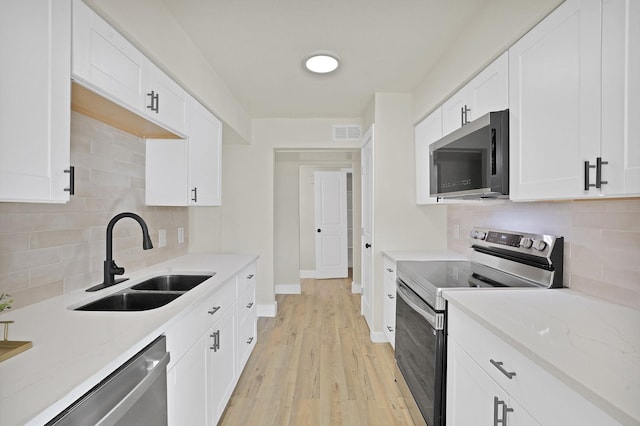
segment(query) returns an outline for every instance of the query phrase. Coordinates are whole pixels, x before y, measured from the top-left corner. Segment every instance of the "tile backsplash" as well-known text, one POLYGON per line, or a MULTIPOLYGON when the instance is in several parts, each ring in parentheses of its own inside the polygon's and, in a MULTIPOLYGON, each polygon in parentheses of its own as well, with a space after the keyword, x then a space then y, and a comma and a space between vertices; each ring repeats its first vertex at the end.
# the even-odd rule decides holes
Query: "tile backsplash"
POLYGON ((448 248, 468 255, 470 251, 468 235, 473 226, 537 233, 552 234, 565 237, 564 266, 564 286, 603 299, 640 309, 640 200, 636 199, 557 202, 516 203, 508 201, 500 201, 483 204, 448 205, 448 248), (459 226, 459 238, 455 239, 454 226, 459 226))
POLYGON ((152 250, 142 251, 142 231, 136 222, 126 217, 116 224, 114 230, 113 257, 117 264, 131 272, 187 253, 188 242, 177 244, 177 228, 183 227, 187 237, 189 224, 188 209, 183 207, 151 207, 144 204, 145 172, 145 147, 144 140, 72 111, 71 124, 71 164, 75 166, 75 195, 65 204, 19 203, 0 203, 0 292, 12 294, 13 309, 96 284, 101 282, 106 242, 106 225, 115 214, 126 211, 137 213, 147 222, 154 245, 152 250), (158 233, 161 228, 167 231, 167 245, 159 248, 158 233))

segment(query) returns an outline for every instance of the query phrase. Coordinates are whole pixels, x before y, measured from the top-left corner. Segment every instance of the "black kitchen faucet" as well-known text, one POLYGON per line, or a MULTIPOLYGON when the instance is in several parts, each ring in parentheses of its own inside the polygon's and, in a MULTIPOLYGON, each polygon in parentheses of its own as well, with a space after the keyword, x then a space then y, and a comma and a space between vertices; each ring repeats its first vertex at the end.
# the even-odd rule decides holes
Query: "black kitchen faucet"
POLYGON ((106 259, 104 262, 104 280, 102 283, 85 290, 88 292, 96 291, 113 285, 126 280, 126 278, 115 279, 115 275, 120 275, 124 274, 125 270, 123 267, 118 267, 112 257, 113 228, 118 221, 123 218, 128 217, 137 221, 142 228, 143 236, 143 249, 146 250, 153 248, 153 244, 149 235, 147 224, 139 215, 129 212, 123 212, 113 217, 108 224, 106 230, 106 259))

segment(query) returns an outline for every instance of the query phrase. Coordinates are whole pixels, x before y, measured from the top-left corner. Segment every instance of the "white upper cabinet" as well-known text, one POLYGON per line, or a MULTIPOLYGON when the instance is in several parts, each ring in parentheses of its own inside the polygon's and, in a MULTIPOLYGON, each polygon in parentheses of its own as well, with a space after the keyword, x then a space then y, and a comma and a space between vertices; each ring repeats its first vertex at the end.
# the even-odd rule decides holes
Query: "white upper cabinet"
POLYGON ((430 197, 430 162, 429 145, 442 137, 442 108, 439 107, 417 125, 415 127, 414 132, 416 171, 416 204, 420 205, 429 204, 433 204, 437 202, 437 197, 430 197))
POLYGON ((600 190, 602 194, 613 196, 627 196, 640 195, 640 120, 636 117, 640 117, 640 2, 633 0, 603 0, 602 33, 602 124, 601 161, 608 162, 601 169, 601 180, 608 183, 602 182, 600 190))
POLYGON ((188 130, 189 138, 185 140, 179 139, 146 139, 146 162, 145 203, 149 205, 172 206, 221 206, 221 162, 222 122, 191 97, 189 108, 190 125, 188 130))
POLYGON ((69 198, 70 173, 64 173, 70 167, 70 80, 71 0, 3 0, 0 4, 0 58, 3 64, 0 86, 0 201, 47 202, 66 202, 69 198))
POLYGON ((180 136, 187 136, 189 94, 155 65, 138 49, 80 0, 73 0, 73 38, 72 77, 78 83, 134 113, 147 119, 180 136))
POLYGON ((158 122, 169 129, 179 134, 184 135, 188 135, 188 112, 190 95, 180 86, 157 67, 153 64, 149 64, 149 71, 148 86, 145 91, 146 101, 145 107, 143 111, 147 117, 158 122))
POLYGON ((507 109, 509 104, 509 82, 508 78, 509 62, 508 52, 505 52, 483 70, 466 85, 450 98, 442 106, 442 134, 445 135, 492 111, 497 111, 507 109))
POLYGON ((638 19, 638 2, 619 0, 567 0, 510 49, 510 191, 512 200, 565 199, 634 195, 640 192, 640 147, 638 143, 639 127, 631 114, 638 112, 639 86, 638 80, 640 47, 638 25, 628 25, 638 19))
POLYGON ((222 125, 221 121, 194 99, 191 99, 190 112, 189 153, 189 178, 190 204, 202 206, 221 206, 221 173, 222 125))
POLYGON ((148 86, 149 70, 150 63, 146 57, 105 21, 80 0, 73 0, 73 42, 72 71, 74 79, 118 104, 136 112, 142 111, 145 105, 146 90, 148 86))

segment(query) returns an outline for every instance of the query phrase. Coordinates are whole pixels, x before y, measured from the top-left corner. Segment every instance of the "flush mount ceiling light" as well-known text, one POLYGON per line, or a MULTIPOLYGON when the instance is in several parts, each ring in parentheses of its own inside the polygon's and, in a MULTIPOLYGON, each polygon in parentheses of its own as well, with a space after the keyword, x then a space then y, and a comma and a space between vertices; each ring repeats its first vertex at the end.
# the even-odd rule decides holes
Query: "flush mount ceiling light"
POLYGON ((337 69, 339 65, 339 62, 337 57, 333 55, 325 53, 318 53, 320 54, 315 54, 307 58, 304 63, 305 68, 314 73, 323 74, 329 73, 337 69))

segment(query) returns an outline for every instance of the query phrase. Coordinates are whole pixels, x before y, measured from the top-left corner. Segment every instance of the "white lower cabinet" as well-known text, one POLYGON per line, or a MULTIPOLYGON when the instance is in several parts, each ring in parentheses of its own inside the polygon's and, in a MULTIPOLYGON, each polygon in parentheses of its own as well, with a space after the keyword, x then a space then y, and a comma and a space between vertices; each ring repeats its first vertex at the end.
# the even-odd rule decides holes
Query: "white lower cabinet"
POLYGON ((383 274, 384 280, 383 311, 384 332, 387 339, 395 350, 396 304, 396 262, 385 256, 383 260, 384 269, 383 274))
POLYGON ((206 362, 206 355, 208 339, 206 335, 202 335, 177 364, 167 372, 168 425, 205 425, 207 412, 207 377, 203 372, 203 367, 206 362))
POLYGON ((517 402, 511 401, 508 394, 475 363, 451 338, 448 345, 447 425, 498 425, 502 424, 511 426, 534 425, 539 425, 517 402))
POLYGON ((208 425, 216 425, 221 416, 237 382, 236 367, 236 324, 237 316, 234 304, 213 327, 209 333, 209 343, 206 356, 207 395, 208 425))
POLYGON ((562 381, 453 305, 449 302, 448 309, 447 389, 446 417, 448 426, 487 425, 499 425, 503 426, 528 425, 562 426, 567 425, 599 426, 620 425, 618 422, 562 381))
POLYGON ((255 301, 255 292, 256 270, 255 263, 244 269, 238 276, 238 291, 239 295, 237 308, 239 322, 237 344, 237 352, 238 362, 236 366, 237 370, 237 374, 239 377, 257 341, 257 309, 255 301))
POLYGON ((216 425, 222 415, 254 346, 256 342, 255 332, 257 325, 255 301, 250 309, 240 309, 247 304, 247 289, 255 291, 255 275, 256 267, 254 262, 224 284, 212 295, 167 330, 167 348, 171 355, 167 376, 168 416, 170 425, 178 426, 187 425, 216 425), (251 344, 245 344, 244 333, 252 329, 251 344), (246 271, 252 271, 252 277, 247 281, 246 271), (239 288, 244 290, 240 295, 239 288))

